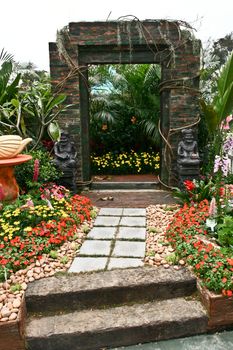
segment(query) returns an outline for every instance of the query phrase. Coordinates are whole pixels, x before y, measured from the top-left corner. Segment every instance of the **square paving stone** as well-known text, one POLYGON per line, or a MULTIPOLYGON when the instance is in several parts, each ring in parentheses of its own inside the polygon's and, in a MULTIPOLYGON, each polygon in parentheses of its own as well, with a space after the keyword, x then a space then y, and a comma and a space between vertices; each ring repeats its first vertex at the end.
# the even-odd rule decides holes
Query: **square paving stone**
POLYGON ((120 221, 120 226, 139 227, 145 227, 146 225, 146 218, 144 217, 130 217, 124 216, 126 217, 122 217, 120 221))
POLYGON ((142 227, 120 227, 116 237, 116 239, 134 240, 140 240, 145 241, 146 233, 146 229, 142 227))
POLYGON ((91 271, 104 270, 106 266, 108 259, 107 257, 79 257, 75 258, 68 272, 73 273, 86 272, 91 271))
POLYGON ((145 254, 145 242, 141 242, 123 241, 116 241, 114 249, 112 255, 114 257, 138 257, 143 258, 145 254))
POLYGON ((115 227, 94 227, 94 229, 93 227, 89 233, 88 232, 87 239, 91 239, 102 240, 102 239, 106 240, 110 240, 114 238, 117 228, 115 227))
POLYGON ((83 244, 80 250, 79 255, 94 256, 108 256, 110 253, 111 245, 111 241, 95 240, 86 240, 83 244))
POLYGON ((144 208, 127 208, 123 209, 123 215, 126 216, 145 216, 146 214, 146 209, 144 208))
POLYGON ((104 226, 112 227, 117 226, 119 225, 120 217, 110 216, 97 216, 97 217, 94 223, 94 226, 101 226, 106 227, 104 226))
POLYGON ((99 215, 102 216, 121 216, 123 211, 123 208, 101 208, 99 212, 99 215))
POLYGON ((144 264, 142 260, 137 258, 111 258, 108 265, 107 269, 109 270, 115 268, 122 268, 139 267, 144 265, 144 264))

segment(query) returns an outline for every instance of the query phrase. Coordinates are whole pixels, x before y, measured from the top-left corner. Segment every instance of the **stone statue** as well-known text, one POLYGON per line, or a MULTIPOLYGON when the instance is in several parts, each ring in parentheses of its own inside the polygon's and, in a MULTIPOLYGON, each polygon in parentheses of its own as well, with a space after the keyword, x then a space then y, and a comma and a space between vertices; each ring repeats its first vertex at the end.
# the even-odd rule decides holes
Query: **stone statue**
POLYGON ((188 166, 192 166, 199 165, 200 161, 198 150, 197 141, 194 140, 194 137, 192 129, 183 129, 182 132, 183 137, 181 141, 179 142, 178 147, 177 154, 178 156, 177 160, 178 164, 188 166))
POLYGON ((183 184, 184 180, 190 179, 188 180, 198 179, 200 174, 200 159, 199 155, 197 142, 194 138, 192 129, 182 129, 182 140, 178 143, 177 156, 177 163, 178 179, 179 187, 183 189, 183 184))
POLYGON ((55 156, 54 163, 57 168, 62 171, 63 175, 59 180, 60 184, 66 187, 72 191, 72 192, 76 192, 76 182, 75 184, 76 167, 77 163, 76 162, 76 158, 77 152, 74 143, 69 140, 69 135, 67 132, 63 131, 61 133, 60 141, 56 142, 54 146, 54 154, 55 156))

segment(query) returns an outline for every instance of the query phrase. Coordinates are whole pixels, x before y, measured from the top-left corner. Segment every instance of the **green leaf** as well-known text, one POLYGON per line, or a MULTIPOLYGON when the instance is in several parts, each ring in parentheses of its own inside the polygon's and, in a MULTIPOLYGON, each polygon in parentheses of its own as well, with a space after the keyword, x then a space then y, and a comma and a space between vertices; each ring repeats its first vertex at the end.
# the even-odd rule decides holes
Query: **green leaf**
POLYGON ((46 105, 46 110, 52 110, 53 108, 58 106, 64 102, 66 98, 66 95, 62 95, 64 94, 56 96, 55 97, 51 97, 46 105))
POLYGON ((59 126, 57 122, 55 121, 53 122, 51 122, 48 126, 47 130, 49 135, 53 141, 56 141, 60 139, 60 137, 61 131, 59 126))
POLYGON ((232 82, 228 88, 225 92, 222 99, 222 104, 220 114, 221 121, 227 117, 228 115, 232 114, 233 110, 233 80, 232 82))
POLYGON ((225 93, 227 89, 228 91, 229 86, 233 81, 233 52, 232 52, 227 61, 220 72, 219 78, 217 83, 219 92, 221 95, 222 97, 225 93))
POLYGON ((218 115, 214 108, 214 106, 210 104, 206 104, 204 100, 202 98, 200 101, 200 105, 203 112, 206 120, 207 126, 210 132, 213 133, 216 131, 217 127, 219 124, 219 120, 218 115))

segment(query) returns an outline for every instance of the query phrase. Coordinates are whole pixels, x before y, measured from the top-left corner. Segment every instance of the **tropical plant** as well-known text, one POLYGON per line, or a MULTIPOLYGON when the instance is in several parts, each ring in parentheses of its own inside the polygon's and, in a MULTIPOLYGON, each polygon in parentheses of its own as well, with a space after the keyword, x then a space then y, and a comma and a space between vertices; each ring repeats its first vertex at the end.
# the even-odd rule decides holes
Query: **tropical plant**
POLYGON ((158 146, 159 139, 158 125, 160 106, 159 91, 158 87, 160 80, 160 69, 158 65, 119 65, 109 66, 104 71, 100 66, 101 74, 98 74, 98 68, 91 69, 91 80, 92 85, 91 94, 91 137, 95 147, 101 145, 105 152, 114 150, 127 151, 134 149, 138 150, 143 144, 145 150, 149 145, 158 146), (104 77, 100 78, 102 73, 105 73, 104 77), (94 71, 94 79, 92 78, 94 71))
POLYGON ((53 94, 48 77, 44 74, 36 76, 35 80, 32 80, 29 85, 25 83, 19 86, 20 75, 19 73, 10 85, 9 82, 13 73, 13 67, 11 62, 4 62, 0 73, 0 101, 4 102, 0 106, 0 115, 1 133, 10 134, 15 133, 23 137, 31 137, 33 140, 32 149, 38 148, 43 137, 47 134, 47 129, 52 122, 55 121, 59 114, 70 106, 63 105, 66 98, 66 95, 57 95, 53 94), (1 85, 1 76, 5 77, 4 78, 1 85))
POLYGON ((14 78, 12 77, 13 69, 13 56, 5 51, 3 48, 0 54, 0 62, 1 66, 0 71, 0 107, 2 110, 2 105, 6 102, 8 102, 17 95, 18 91, 20 78, 20 74, 17 74, 14 78))
POLYGON ((211 134, 215 134, 220 128, 221 124, 226 118, 229 115, 233 112, 233 51, 228 59, 226 63, 222 68, 219 73, 217 81, 217 93, 214 97, 211 103, 206 103, 204 99, 200 100, 201 107, 205 116, 208 128, 211 134))
POLYGON ((37 148, 48 126, 57 118, 60 113, 69 107, 68 105, 64 106, 64 102, 67 96, 63 95, 57 95, 53 94, 51 88, 50 84, 39 81, 40 82, 36 82, 32 84, 30 90, 26 91, 24 98, 24 103, 25 119, 27 123, 28 134, 32 133, 32 134, 36 136, 36 141, 32 148, 33 150, 37 148))
POLYGON ((173 190, 173 195, 181 204, 188 203, 194 203, 203 201, 205 199, 211 200, 215 193, 215 188, 214 184, 211 179, 206 178, 208 179, 192 180, 193 181, 189 180, 188 179, 184 181, 184 187, 183 189, 175 188, 173 190))

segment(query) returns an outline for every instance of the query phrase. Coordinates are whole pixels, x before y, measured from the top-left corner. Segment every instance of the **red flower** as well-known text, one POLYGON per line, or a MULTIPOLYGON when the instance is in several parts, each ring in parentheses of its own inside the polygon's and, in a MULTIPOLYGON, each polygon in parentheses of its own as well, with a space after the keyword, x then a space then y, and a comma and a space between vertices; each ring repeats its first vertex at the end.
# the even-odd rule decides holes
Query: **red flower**
POLYGON ((233 258, 228 258, 227 261, 229 264, 229 265, 233 266, 233 258))
POLYGON ((223 289, 222 292, 223 295, 230 297, 233 295, 233 292, 231 290, 227 290, 223 289))
POLYGON ((189 191, 191 191, 195 189, 195 185, 192 181, 188 180, 185 180, 184 182, 185 188, 189 191))
POLYGON ((224 187, 220 187, 219 190, 219 194, 222 198, 225 194, 225 188, 224 187))
POLYGON ((223 277, 222 280, 223 283, 226 283, 227 282, 227 278, 225 277, 223 277))

